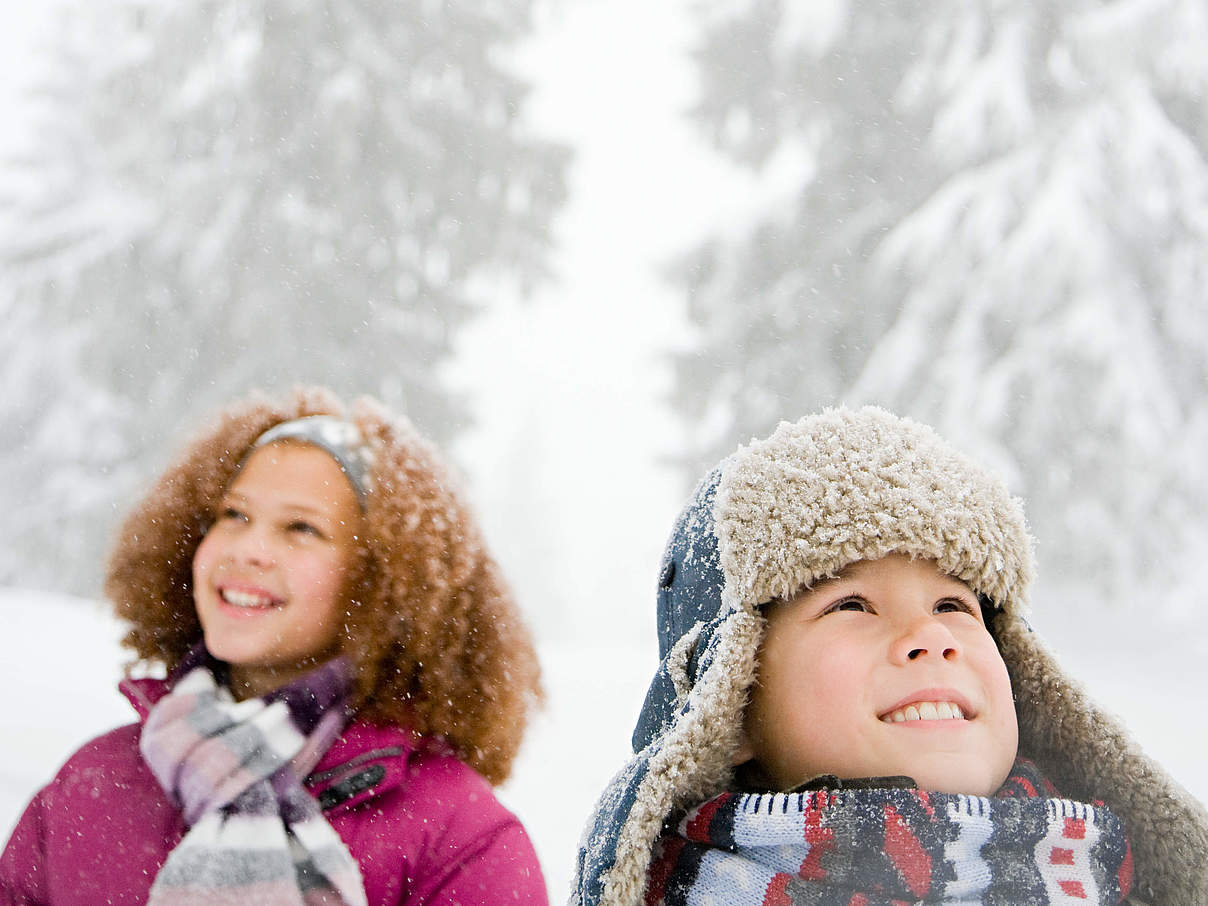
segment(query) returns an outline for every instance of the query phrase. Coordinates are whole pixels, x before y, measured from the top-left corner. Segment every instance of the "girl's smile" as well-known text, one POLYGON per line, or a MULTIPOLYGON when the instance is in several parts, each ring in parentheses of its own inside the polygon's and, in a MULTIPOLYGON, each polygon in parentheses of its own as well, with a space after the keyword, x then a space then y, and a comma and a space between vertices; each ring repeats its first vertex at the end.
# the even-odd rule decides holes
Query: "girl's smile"
POLYGON ((212 527, 198 548, 193 561, 194 601, 209 652, 230 666, 232 689, 239 698, 262 694, 301 674, 338 651, 363 518, 355 492, 335 460, 320 447, 284 440, 255 451, 226 491, 212 527))
POLYGON ((232 608, 237 612, 242 611, 250 614, 257 610, 263 610, 269 608, 282 606, 285 602, 282 598, 267 591, 251 585, 245 585, 233 582, 223 582, 218 584, 217 588, 219 596, 222 602, 232 608))

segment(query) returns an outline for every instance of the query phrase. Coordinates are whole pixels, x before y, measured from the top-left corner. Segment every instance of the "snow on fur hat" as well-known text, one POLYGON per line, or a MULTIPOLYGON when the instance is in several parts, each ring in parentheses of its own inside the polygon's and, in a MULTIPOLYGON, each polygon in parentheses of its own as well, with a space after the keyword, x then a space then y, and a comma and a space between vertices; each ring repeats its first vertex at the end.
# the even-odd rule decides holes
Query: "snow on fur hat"
POLYGON ((632 906, 642 901, 652 849, 667 817, 728 789, 764 625, 759 605, 789 596, 859 560, 873 560, 894 552, 935 560, 944 571, 963 580, 997 610, 993 631, 1012 678, 1020 730, 1020 754, 1034 759, 1068 796, 1103 800, 1124 819, 1133 841, 1136 892, 1160 906, 1207 902, 1208 813, 1138 748, 1119 724, 1099 710, 1062 672, 1023 620, 1034 562, 1022 508, 997 478, 952 448, 929 428, 870 406, 859 410, 833 409, 780 426, 767 440, 754 440, 720 463, 701 481, 673 529, 660 570, 657 617, 661 661, 633 733, 634 756, 604 791, 581 839, 572 902, 584 906, 632 906))

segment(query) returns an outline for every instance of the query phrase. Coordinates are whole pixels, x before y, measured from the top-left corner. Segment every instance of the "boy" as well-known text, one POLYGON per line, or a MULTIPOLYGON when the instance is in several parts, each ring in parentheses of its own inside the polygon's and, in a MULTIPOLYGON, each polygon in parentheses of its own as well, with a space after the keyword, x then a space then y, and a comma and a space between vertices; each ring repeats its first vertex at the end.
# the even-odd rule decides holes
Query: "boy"
POLYGON ((658 624, 661 662, 634 732, 635 756, 604 793, 583 836, 572 903, 585 905, 690 904, 1118 903, 1133 894, 1157 906, 1208 904, 1208 814, 1066 678, 1022 620, 1034 566, 1022 509, 999 482, 922 426, 875 408, 830 410, 788 425, 728 457, 703 480, 674 528, 659 577, 658 624))

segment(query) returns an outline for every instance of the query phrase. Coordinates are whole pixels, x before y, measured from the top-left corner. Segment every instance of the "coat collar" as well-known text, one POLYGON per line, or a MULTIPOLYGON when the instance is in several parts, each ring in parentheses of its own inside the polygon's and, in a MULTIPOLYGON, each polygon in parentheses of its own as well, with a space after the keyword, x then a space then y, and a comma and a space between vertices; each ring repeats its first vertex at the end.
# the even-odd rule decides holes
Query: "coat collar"
MULTIPOLYGON (((371 724, 354 718, 331 746, 305 781, 306 788, 320 803, 327 817, 341 813, 403 784, 412 756, 422 750, 439 749, 438 744, 406 728, 371 724)), ((121 681, 119 689, 137 712, 140 723, 145 721, 153 706, 171 691, 169 680, 150 678, 127 679, 121 681)))
POLYGON ((137 713, 140 723, 145 722, 152 707, 171 690, 168 680, 153 678, 125 678, 119 684, 119 691, 125 696, 137 713))

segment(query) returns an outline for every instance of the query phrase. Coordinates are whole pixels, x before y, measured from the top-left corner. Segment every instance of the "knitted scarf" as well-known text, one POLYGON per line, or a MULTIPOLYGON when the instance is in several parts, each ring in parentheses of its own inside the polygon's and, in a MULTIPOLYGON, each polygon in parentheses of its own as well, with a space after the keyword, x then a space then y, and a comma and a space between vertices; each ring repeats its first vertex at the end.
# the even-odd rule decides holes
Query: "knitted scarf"
POLYGON ((235 702, 227 689, 217 682, 203 651, 191 654, 182 677, 149 714, 139 742, 142 755, 168 796, 181 807, 188 832, 167 858, 150 891, 149 906, 207 906, 269 904, 365 906, 366 899, 358 866, 302 782, 347 723, 346 699, 350 683, 348 664, 340 658, 261 698, 235 702))
POLYGON ((1030 763, 1020 760, 1006 785, 992 798, 926 792, 907 788, 822 789, 803 793, 751 794, 725 793, 693 809, 658 842, 648 878, 646 903, 673 906, 724 904, 731 906, 904 906, 908 904, 1079 904, 1118 904, 1130 891, 1132 876, 1131 851, 1120 820, 1103 806, 1060 799, 1030 763))

